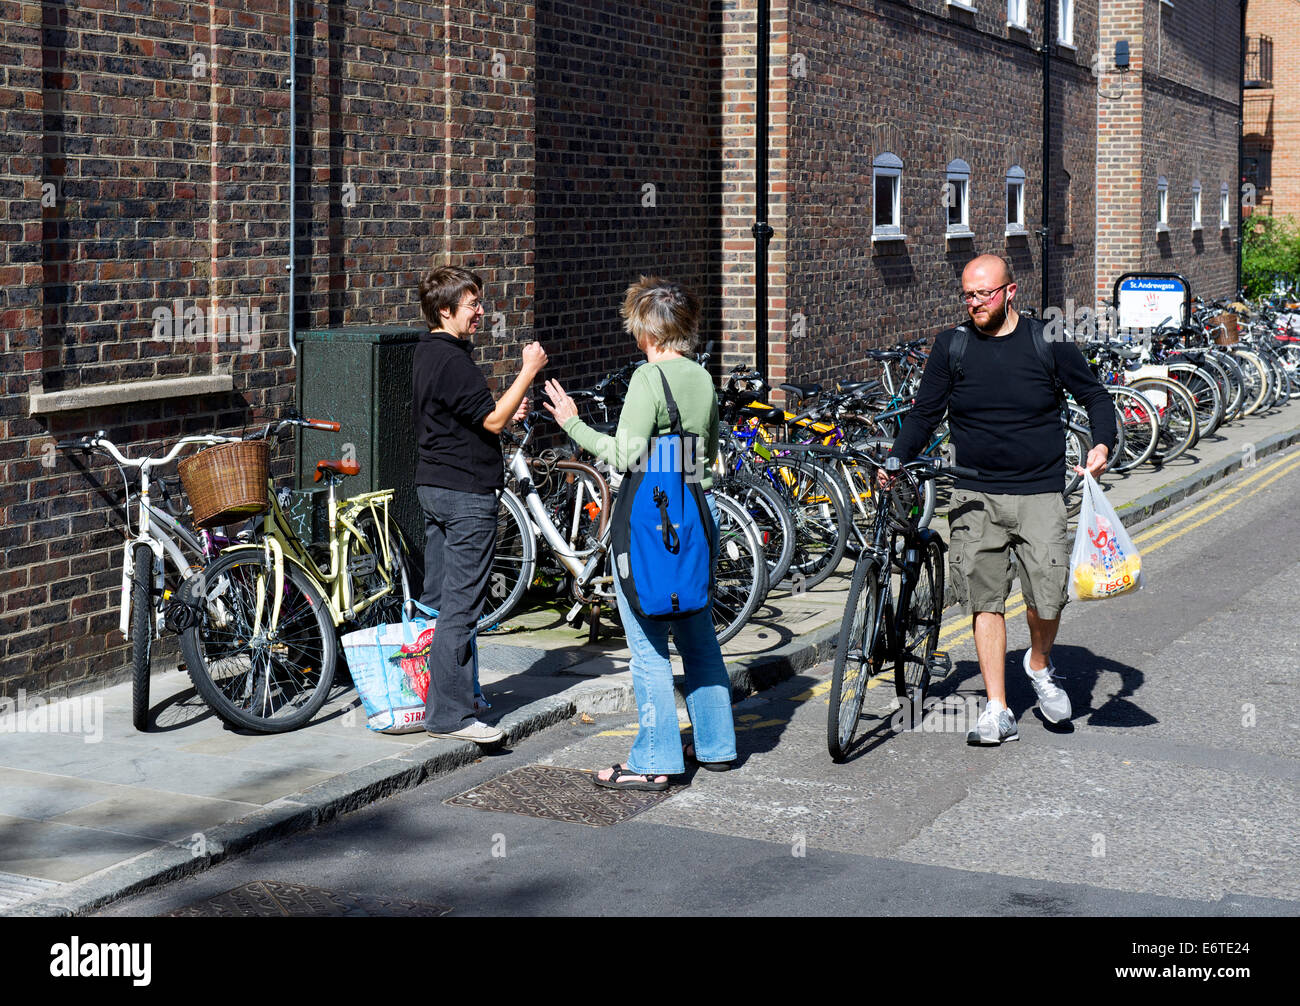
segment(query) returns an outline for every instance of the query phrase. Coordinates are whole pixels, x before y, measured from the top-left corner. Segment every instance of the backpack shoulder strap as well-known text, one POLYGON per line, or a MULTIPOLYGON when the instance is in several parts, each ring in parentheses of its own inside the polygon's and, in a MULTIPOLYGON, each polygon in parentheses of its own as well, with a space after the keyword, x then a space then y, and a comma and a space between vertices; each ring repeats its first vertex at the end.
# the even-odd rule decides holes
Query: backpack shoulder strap
POLYGON ((661 368, 657 369, 664 391, 670 424, 670 432, 679 436, 683 434, 678 408, 665 375, 661 368))
POLYGON ((953 329, 952 339, 949 344, 949 356, 950 388, 965 377, 964 370, 964 356, 971 332, 964 324, 960 324, 953 329))
POLYGON ((1028 318, 1029 328, 1032 343, 1036 353, 1058 400, 1063 400, 1064 392, 1057 375, 1055 355, 1046 338, 1045 323, 1038 318, 1028 318))

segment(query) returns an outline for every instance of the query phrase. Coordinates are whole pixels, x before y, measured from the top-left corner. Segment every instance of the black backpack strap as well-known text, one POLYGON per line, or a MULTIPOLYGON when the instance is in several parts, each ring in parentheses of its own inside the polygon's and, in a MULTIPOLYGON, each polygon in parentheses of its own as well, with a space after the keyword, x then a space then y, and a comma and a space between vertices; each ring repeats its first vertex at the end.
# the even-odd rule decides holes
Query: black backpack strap
POLYGON ((1032 343, 1042 366, 1052 386, 1054 394, 1060 403, 1064 402, 1065 394, 1057 375, 1055 355, 1046 337, 1046 324, 1037 318, 1028 318, 1029 327, 1032 343))
POLYGON ((964 325, 957 325, 953 331, 953 335, 949 345, 950 391, 957 381, 964 379, 964 357, 970 334, 970 330, 964 325))
POLYGON ((679 436, 683 434, 678 407, 662 369, 658 370, 665 395, 670 424, 670 432, 679 436))

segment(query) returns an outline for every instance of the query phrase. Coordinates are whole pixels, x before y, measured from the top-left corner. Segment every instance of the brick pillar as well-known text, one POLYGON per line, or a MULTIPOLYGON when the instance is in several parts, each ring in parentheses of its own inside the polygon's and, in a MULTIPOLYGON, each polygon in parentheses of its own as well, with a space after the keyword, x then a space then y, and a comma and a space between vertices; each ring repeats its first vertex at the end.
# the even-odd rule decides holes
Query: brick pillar
MULTIPOLYGON (((755 361, 755 240, 751 232, 756 212, 756 48, 757 0, 737 0, 722 10, 722 259, 722 350, 720 363, 724 371, 736 364, 755 361)), ((787 4, 771 2, 771 46, 770 50, 768 220, 775 233, 768 247, 768 304, 769 380, 776 384, 786 379, 786 306, 785 287, 787 155, 788 151, 787 90, 789 36, 787 4)))
POLYGON ((1143 195, 1142 121, 1143 107, 1142 75, 1144 54, 1143 35, 1143 0, 1099 0, 1099 97, 1097 102, 1096 239, 1095 298, 1097 306, 1110 304, 1114 282, 1122 273, 1139 268, 1142 260, 1143 195), (1129 40, 1131 68, 1123 74, 1112 70, 1115 43, 1121 39, 1129 40))

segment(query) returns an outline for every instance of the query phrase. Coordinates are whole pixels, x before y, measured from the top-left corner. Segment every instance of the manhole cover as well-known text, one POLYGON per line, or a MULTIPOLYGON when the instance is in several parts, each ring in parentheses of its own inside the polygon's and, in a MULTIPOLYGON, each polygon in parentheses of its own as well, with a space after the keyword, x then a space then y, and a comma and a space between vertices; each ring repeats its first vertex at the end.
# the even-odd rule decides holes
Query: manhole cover
POLYGON ((598 827, 609 826, 628 819, 667 798, 673 791, 653 792, 605 789, 594 786, 591 772, 550 766, 530 765, 512 771, 443 801, 448 805, 503 812, 598 827))
POLYGON ((173 912, 165 913, 165 917, 437 917, 451 912, 451 908, 398 899, 354 894, 342 894, 299 884, 271 881, 260 881, 250 883, 207 900, 195 903, 173 912))

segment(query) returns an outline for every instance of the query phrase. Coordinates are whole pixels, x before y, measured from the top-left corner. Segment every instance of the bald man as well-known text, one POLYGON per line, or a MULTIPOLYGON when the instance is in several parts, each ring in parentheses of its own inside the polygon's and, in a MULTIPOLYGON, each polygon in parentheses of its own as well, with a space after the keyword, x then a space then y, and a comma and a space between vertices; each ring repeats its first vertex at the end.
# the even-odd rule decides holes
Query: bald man
POLYGON ((1088 412, 1094 443, 1084 465, 1094 477, 1104 471, 1116 438, 1115 414, 1109 396, 1072 343, 1046 340, 1043 323, 1018 314, 1013 305, 1017 290, 1011 265, 998 255, 979 255, 963 269, 960 294, 969 318, 957 343, 959 360, 951 359, 958 327, 939 333, 929 357, 915 402, 890 453, 905 462, 914 459, 947 412, 957 464, 980 472, 980 478, 955 480, 949 512, 950 540, 949 570, 955 593, 972 615, 974 637, 988 703, 967 738, 968 744, 996 745, 1019 738, 1016 718, 1006 705, 1005 678, 1006 644, 1005 607, 1017 561, 1031 642, 1021 662, 1037 695, 1039 711, 1049 723, 1060 723, 1073 715, 1068 694, 1057 683, 1050 655, 1066 600, 1070 552, 1062 487, 1065 465, 1065 443, 1057 388, 1063 385, 1088 412))

